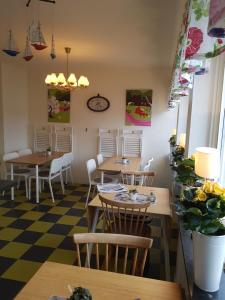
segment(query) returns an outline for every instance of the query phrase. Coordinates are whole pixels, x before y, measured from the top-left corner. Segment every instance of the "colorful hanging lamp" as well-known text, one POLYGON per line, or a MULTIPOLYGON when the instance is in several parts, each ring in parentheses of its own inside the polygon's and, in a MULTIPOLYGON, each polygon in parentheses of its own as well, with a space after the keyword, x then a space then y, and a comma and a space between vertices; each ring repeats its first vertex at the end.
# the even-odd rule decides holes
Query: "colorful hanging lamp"
POLYGON ((30 32, 30 41, 32 46, 37 50, 42 50, 48 47, 47 46, 47 45, 44 38, 43 34, 41 30, 41 25, 39 20, 37 24, 38 25, 32 24, 30 32))
POLYGON ((7 44, 7 46, 3 49, 1 50, 4 52, 8 55, 14 57, 18 54, 21 52, 19 52, 14 39, 13 36, 12 30, 10 28, 9 33, 7 44))

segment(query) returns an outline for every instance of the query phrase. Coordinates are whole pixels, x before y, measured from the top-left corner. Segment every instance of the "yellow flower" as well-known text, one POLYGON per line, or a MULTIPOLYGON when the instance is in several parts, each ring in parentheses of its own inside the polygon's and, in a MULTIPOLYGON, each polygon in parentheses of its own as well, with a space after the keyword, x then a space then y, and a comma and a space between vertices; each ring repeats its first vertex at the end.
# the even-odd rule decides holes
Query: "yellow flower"
POLYGON ((220 196, 223 201, 225 201, 225 192, 220 196))
POLYGON ((214 188, 213 183, 209 181, 206 181, 202 188, 205 193, 212 193, 214 188))
POLYGON ((199 190, 197 194, 197 199, 200 201, 206 201, 207 197, 206 193, 200 190, 199 190))
POLYGON ((224 193, 224 189, 217 183, 214 183, 213 188, 213 193, 216 195, 222 195, 224 193))

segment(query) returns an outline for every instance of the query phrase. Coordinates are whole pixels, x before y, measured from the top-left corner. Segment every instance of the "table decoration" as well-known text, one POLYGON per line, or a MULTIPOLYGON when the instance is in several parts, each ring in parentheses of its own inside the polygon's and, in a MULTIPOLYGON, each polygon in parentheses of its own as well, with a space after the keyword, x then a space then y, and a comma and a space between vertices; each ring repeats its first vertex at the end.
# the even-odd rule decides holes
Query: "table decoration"
POLYGON ((191 187, 184 189, 183 194, 180 199, 176 204, 176 211, 183 221, 185 229, 192 230, 193 238, 194 273, 194 281, 197 286, 203 290, 210 292, 216 292, 219 288, 225 254, 225 227, 221 219, 225 217, 225 188, 221 187, 217 182, 206 181, 203 186, 196 188, 191 187))

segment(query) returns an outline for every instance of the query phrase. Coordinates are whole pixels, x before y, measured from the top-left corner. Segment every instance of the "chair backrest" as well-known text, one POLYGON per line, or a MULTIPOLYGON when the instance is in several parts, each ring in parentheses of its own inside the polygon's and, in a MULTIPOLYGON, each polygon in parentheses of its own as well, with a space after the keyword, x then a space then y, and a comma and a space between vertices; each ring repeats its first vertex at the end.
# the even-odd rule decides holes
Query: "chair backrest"
POLYGON ((99 140, 98 151, 100 154, 101 152, 104 157, 108 157, 117 156, 118 154, 118 137, 119 137, 117 129, 99 129, 99 140))
POLYGON ((143 230, 145 221, 147 217, 146 214, 147 210, 150 205, 150 202, 138 203, 126 202, 128 203, 112 200, 106 199, 99 193, 99 198, 101 202, 104 214, 104 220, 105 228, 104 228, 107 232, 141 236, 144 235, 143 230))
POLYGON ((89 249, 89 244, 95 244, 95 268, 119 273, 136 275, 143 276, 144 267, 146 262, 147 254, 152 245, 153 240, 148 238, 133 236, 117 234, 93 233, 86 233, 84 234, 74 234, 74 241, 76 245, 78 266, 82 266, 80 245, 85 245, 87 265, 90 269, 92 266, 91 262, 91 257, 89 249), (100 253, 102 253, 102 249, 105 257, 105 261, 102 267, 100 253), (114 262, 111 258, 111 251, 114 246, 115 252, 115 257, 114 262), (123 253, 123 258, 121 258, 121 253, 123 253), (128 261, 130 257, 132 259, 128 261))
POLYGON ((70 126, 56 126, 55 124, 54 133, 54 147, 55 151, 68 152, 73 152, 73 128, 70 126))
POLYGON ((152 158, 148 160, 147 164, 143 167, 143 171, 147 172, 150 171, 151 164, 153 160, 153 158, 152 158))
POLYGON ((142 147, 143 131, 141 130, 133 130, 123 129, 121 134, 122 148, 122 155, 124 156, 137 157, 141 157, 142 155, 142 147))
POLYGON ((52 147, 52 128, 49 126, 40 126, 34 128, 34 151, 36 152, 40 152, 45 151, 50 147, 52 147))
POLYGON ((3 155, 3 161, 7 161, 12 159, 19 158, 19 156, 18 152, 10 152, 12 153, 7 153, 3 155))
POLYGON ((96 167, 97 168, 95 159, 89 159, 86 163, 88 175, 89 183, 92 179, 92 174, 96 171, 96 167))
POLYGON ((67 153, 66 152, 63 156, 62 165, 62 167, 66 167, 72 164, 73 158, 73 153, 71 152, 67 153))
POLYGON ((32 154, 32 150, 28 148, 26 149, 22 149, 18 151, 19 156, 24 156, 32 154))
POLYGON ((102 154, 100 153, 98 154, 97 155, 97 161, 99 167, 104 161, 104 158, 102 154))
POLYGON ((62 168, 62 164, 63 158, 61 157, 59 158, 53 159, 51 162, 49 174, 50 176, 56 174, 60 172, 62 168))
POLYGON ((137 171, 135 172, 129 172, 123 173, 123 183, 126 184, 132 184, 142 186, 152 186, 153 184, 154 179, 155 175, 155 172, 149 171, 137 171), (134 179, 134 184, 132 181, 131 183, 133 177, 134 179))

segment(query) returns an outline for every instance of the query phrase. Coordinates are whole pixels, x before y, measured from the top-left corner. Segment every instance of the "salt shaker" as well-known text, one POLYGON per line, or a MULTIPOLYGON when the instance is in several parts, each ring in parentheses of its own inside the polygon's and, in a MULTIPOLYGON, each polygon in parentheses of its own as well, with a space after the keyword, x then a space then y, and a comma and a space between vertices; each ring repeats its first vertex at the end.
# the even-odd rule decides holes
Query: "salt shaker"
POLYGON ((152 192, 150 192, 150 194, 149 198, 151 203, 155 203, 156 201, 156 197, 154 193, 152 192))

